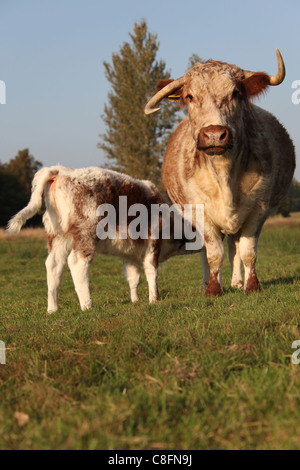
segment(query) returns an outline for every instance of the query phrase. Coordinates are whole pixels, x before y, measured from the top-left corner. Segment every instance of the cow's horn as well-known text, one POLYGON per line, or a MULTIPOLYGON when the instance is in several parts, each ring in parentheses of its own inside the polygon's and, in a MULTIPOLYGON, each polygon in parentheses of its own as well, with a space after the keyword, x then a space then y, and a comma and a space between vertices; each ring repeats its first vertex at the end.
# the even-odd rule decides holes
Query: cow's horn
POLYGON ((159 103, 165 98, 181 87, 184 83, 184 76, 173 81, 156 93, 150 100, 147 104, 144 109, 145 114, 150 114, 155 112, 159 110, 161 108, 155 108, 155 106, 159 103))
MULTIPOLYGON (((282 83, 285 77, 285 67, 283 59, 280 52, 277 47, 276 51, 278 66, 278 72, 276 76, 269 76, 269 84, 273 86, 274 86, 278 85, 282 83)), ((245 78, 248 78, 254 74, 255 72, 248 71, 244 71, 245 78)))
POLYGON ((283 59, 280 52, 277 47, 276 51, 278 66, 278 72, 276 76, 270 76, 270 85, 276 86, 282 83, 285 77, 285 67, 283 59))

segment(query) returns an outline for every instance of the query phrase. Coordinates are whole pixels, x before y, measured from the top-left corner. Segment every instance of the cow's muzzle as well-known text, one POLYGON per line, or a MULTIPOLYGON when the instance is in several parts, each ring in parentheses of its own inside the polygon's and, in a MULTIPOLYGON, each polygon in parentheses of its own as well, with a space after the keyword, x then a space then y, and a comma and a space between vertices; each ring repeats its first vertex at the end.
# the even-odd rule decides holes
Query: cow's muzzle
POLYGON ((222 154, 231 147, 231 134, 228 128, 224 126, 214 125, 202 128, 199 134, 197 145, 198 150, 203 151, 209 155, 218 155, 222 154))

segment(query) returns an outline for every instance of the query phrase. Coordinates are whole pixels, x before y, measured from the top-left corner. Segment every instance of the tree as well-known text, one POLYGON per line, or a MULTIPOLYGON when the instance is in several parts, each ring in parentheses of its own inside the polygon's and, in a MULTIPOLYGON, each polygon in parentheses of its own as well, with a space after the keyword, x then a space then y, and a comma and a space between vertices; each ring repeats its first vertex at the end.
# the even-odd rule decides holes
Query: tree
POLYGON ((282 201, 278 209, 277 213, 279 213, 284 217, 289 217, 291 211, 292 212, 296 212, 300 211, 300 184, 296 179, 294 177, 289 188, 288 193, 282 201))
MULTIPOLYGON (((5 226, 10 218, 27 204, 29 200, 31 192, 31 184, 35 173, 42 165, 39 161, 35 160, 33 156, 29 154, 29 149, 25 149, 18 152, 18 155, 5 164, 0 164, 0 205, 1 209, 0 218, 0 226, 5 226)), ((36 225, 40 223, 40 217, 37 216, 31 220, 30 225, 36 225)))
POLYGON ((191 57, 189 59, 188 65, 188 69, 192 68, 197 62, 203 62, 203 61, 197 53, 193 53, 191 57))
POLYGON ((29 154, 29 149, 23 149, 25 150, 18 151, 18 155, 7 163, 3 165, 4 171, 14 177, 18 181, 20 186, 24 192, 27 198, 29 198, 31 193, 31 184, 35 173, 42 167, 42 163, 36 160, 35 160, 33 156, 29 154))
POLYGON ((118 53, 112 54, 112 64, 104 62, 106 79, 111 83, 112 90, 108 95, 109 104, 105 104, 103 117, 107 130, 104 135, 100 135, 103 141, 97 145, 103 150, 108 161, 107 166, 118 171, 124 172, 141 179, 151 179, 155 184, 160 184, 160 172, 163 154, 172 129, 177 120, 174 112, 179 108, 174 104, 161 103, 161 112, 154 115, 144 116, 144 107, 155 91, 157 82, 162 79, 167 79, 171 76, 166 70, 166 65, 164 61, 157 61, 156 57, 159 46, 157 36, 148 32, 146 23, 143 19, 139 24, 135 23, 133 34, 129 34, 131 39, 131 44, 125 42, 118 53))
POLYGON ((288 195, 290 199, 291 207, 291 212, 300 211, 300 182, 297 181, 296 178, 293 178, 291 185, 289 189, 288 195))
POLYGON ((289 197, 290 196, 286 195, 281 202, 279 207, 278 209, 278 213, 279 213, 284 217, 289 217, 290 215, 291 202, 289 197))

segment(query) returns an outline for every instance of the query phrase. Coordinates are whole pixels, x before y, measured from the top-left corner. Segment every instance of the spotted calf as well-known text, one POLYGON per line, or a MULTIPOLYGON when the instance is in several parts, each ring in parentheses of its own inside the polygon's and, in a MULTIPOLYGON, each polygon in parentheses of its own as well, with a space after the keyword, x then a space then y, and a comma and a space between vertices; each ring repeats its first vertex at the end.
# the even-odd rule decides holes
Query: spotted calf
MULTIPOLYGON (((43 192, 45 197, 46 211, 43 217, 43 221, 48 237, 48 256, 46 261, 48 292, 48 313, 58 310, 58 291, 65 265, 68 263, 82 311, 91 308, 92 304, 89 287, 89 270, 96 250, 103 254, 108 254, 122 257, 124 261, 124 272, 130 288, 130 298, 132 302, 138 301, 138 290, 141 266, 143 267, 149 286, 149 301, 153 302, 158 299, 157 276, 158 263, 172 256, 186 253, 185 238, 175 239, 171 228, 170 239, 162 239, 160 226, 158 239, 152 238, 150 227, 147 238, 134 239, 129 236, 123 240, 120 234, 120 196, 126 196, 128 208, 137 203, 142 204, 149 209, 152 204, 165 204, 166 200, 151 181, 136 180, 127 175, 94 167, 79 169, 71 169, 60 166, 46 167, 37 172, 32 183, 32 194, 29 204, 10 220, 7 230, 12 233, 18 232, 26 221, 41 209, 43 192), (96 209, 105 204, 111 204, 116 210, 116 237, 101 239, 97 236, 97 228, 100 219, 96 209)), ((126 227, 133 219, 126 214, 126 227)), ((161 218, 156 222, 161 225, 161 218)))

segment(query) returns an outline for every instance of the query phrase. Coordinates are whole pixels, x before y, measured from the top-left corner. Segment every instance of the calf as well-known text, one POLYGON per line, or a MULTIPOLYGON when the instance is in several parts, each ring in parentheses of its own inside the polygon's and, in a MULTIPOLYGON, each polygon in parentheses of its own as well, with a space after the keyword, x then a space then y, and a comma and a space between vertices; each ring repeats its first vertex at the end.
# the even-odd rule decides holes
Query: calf
POLYGON ((58 290, 66 262, 69 266, 82 311, 91 308, 92 304, 89 288, 89 269, 96 250, 103 254, 109 254, 122 257, 124 261, 124 273, 130 288, 130 300, 135 303, 138 299, 138 286, 140 278, 140 267, 143 266, 149 288, 149 302, 158 300, 157 277, 158 264, 171 256, 189 253, 186 249, 184 235, 179 239, 174 238, 174 215, 170 225, 170 239, 163 239, 161 229, 161 214, 142 239, 128 236, 128 229, 133 216, 125 215, 125 235, 121 229, 122 217, 119 198, 126 195, 128 207, 138 203, 149 209, 154 203, 160 206, 167 202, 151 181, 136 180, 127 175, 94 167, 79 169, 71 169, 60 166, 44 168, 37 172, 33 180, 31 198, 27 206, 10 220, 6 231, 12 233, 19 232, 23 224, 41 209, 43 191, 45 197, 46 211, 43 217, 43 221, 48 237, 48 256, 46 261, 48 292, 48 313, 58 310, 58 290), (104 237, 98 222, 105 220, 101 217, 108 211, 108 204, 116 210, 115 236, 112 238, 104 237), (157 225, 159 237, 153 237, 151 231, 157 225))

